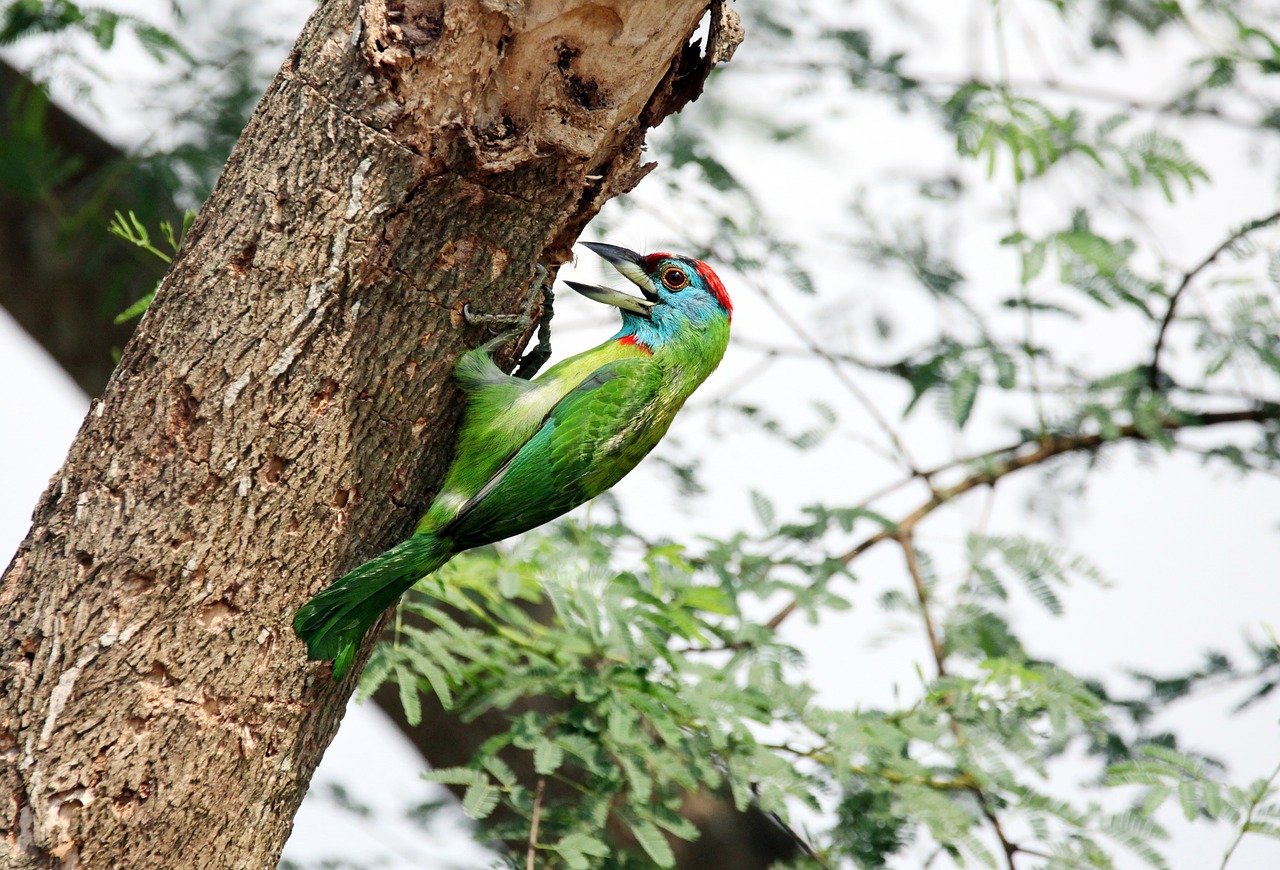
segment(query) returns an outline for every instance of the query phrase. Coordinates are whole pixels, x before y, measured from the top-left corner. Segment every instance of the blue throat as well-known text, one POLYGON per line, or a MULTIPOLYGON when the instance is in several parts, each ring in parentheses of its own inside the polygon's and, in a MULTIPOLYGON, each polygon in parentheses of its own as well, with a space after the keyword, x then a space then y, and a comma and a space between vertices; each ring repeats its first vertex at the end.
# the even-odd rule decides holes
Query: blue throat
POLYGON ((656 305, 648 317, 620 309, 623 322, 621 329, 613 338, 620 339, 630 336, 651 349, 662 347, 692 329, 697 330, 717 316, 724 317, 723 310, 713 301, 690 298, 690 303, 679 307, 669 304, 656 305))

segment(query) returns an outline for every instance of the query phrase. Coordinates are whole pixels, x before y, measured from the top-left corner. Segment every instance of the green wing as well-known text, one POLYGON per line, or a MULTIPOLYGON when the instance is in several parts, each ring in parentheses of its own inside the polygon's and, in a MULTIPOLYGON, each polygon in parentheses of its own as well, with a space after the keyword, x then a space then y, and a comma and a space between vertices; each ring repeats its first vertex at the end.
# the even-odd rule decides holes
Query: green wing
POLYGON ((437 534, 453 539, 455 551, 507 538, 548 522, 609 488, 629 472, 664 435, 672 416, 656 413, 663 376, 660 366, 645 357, 613 361, 595 370, 554 406, 539 429, 517 450, 437 534))

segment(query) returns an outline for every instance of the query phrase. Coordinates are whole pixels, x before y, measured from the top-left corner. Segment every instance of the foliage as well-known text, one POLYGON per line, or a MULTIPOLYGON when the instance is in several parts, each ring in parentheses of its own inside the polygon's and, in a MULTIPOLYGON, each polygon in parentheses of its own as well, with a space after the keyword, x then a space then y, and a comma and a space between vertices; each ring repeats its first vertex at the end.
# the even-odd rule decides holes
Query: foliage
MULTIPOLYGON (((118 210, 108 227, 110 233, 147 252, 169 264, 180 249, 181 243, 196 215, 194 211, 189 210, 185 213, 180 231, 176 235, 170 222, 161 220, 159 227, 161 237, 171 254, 160 248, 154 243, 144 223, 130 210, 127 220, 118 210)), ((119 324, 141 317, 153 300, 156 291, 152 290, 137 300, 116 316, 114 323, 119 324)))
POLYGON ((45 140, 45 132, 48 110, 48 97, 38 89, 18 90, 11 94, 3 118, 3 126, 0 130, 0 187, 19 201, 31 202, 49 198, 56 187, 81 169, 82 159, 68 154, 45 140))
MULTIPOLYGON (((421 594, 404 603, 395 641, 379 647, 363 681, 370 691, 386 678, 398 680, 408 720, 420 718, 419 691, 433 691, 447 708, 468 721, 493 708, 512 709, 509 728, 490 737, 469 767, 431 771, 433 781, 466 786, 462 808, 474 818, 485 819, 501 804, 512 816, 493 826, 493 837, 520 839, 536 811, 541 820, 536 848, 576 868, 607 857, 605 822, 619 819, 652 862, 669 867, 674 859, 662 831, 689 840, 697 830, 679 814, 683 794, 701 788, 731 790, 740 806, 752 800, 747 778, 733 773, 771 766, 747 724, 769 722, 782 701, 791 719, 798 716, 808 694, 786 691, 780 661, 792 652, 778 647, 762 657, 744 652, 717 664, 711 657, 740 641, 735 591, 685 559, 678 545, 644 547, 636 572, 610 572, 610 550, 640 543, 622 527, 589 532, 566 523, 544 538, 531 538, 510 558, 492 549, 463 555, 418 587, 421 594), (521 782, 504 758, 524 754, 538 779, 574 785, 552 796, 521 782), (534 709, 512 708, 517 699, 536 697, 550 701, 534 709), (673 643, 707 658, 699 661, 672 648, 673 643)), ((783 795, 808 796, 811 785, 801 776, 764 781, 764 798, 781 810, 783 795)))
POLYGON ((104 233, 115 208, 125 209, 138 225, 165 224, 165 217, 197 205, 206 197, 267 78, 244 46, 250 39, 246 28, 211 27, 201 36, 198 55, 187 50, 171 30, 136 16, 62 0, 12 0, 0 3, 0 45, 25 44, 44 47, 25 81, 11 90, 0 117, 0 197, 23 203, 25 232, 37 234, 49 248, 40 255, 78 265, 82 280, 100 289, 92 314, 105 326, 139 317, 150 294, 138 295, 160 278, 154 251, 134 242, 145 257, 120 256, 120 247, 104 233), (173 102, 168 116, 159 121, 164 147, 140 147, 131 154, 112 156, 113 147, 68 118, 51 117, 48 90, 73 91, 104 115, 92 98, 101 76, 84 41, 103 52, 119 52, 122 34, 129 34, 150 60, 166 69, 165 91, 173 102), (198 88, 198 98, 186 98, 198 88))
MULTIPOLYGON (((421 584, 401 606, 393 638, 379 646, 361 682, 366 696, 387 679, 398 682, 407 719, 417 724, 423 691, 435 694, 448 711, 468 722, 493 709, 507 711, 506 728, 493 733, 468 766, 431 771, 427 779, 464 788, 463 810, 485 824, 484 837, 513 844, 528 840, 535 815, 537 866, 597 867, 673 866, 667 837, 694 838, 698 832, 678 815, 686 793, 704 789, 788 817, 798 806, 837 814, 838 824, 810 836, 823 862, 878 868, 922 839, 954 859, 994 865, 995 855, 979 834, 992 816, 1036 833, 1015 848, 1052 866, 1105 866, 1117 848, 1156 868, 1169 866, 1157 848, 1168 835, 1153 813, 1175 793, 1188 817, 1229 818, 1241 833, 1275 833, 1272 780, 1238 788, 1214 775, 1213 767, 1145 734, 1120 735, 1135 705, 1111 699, 1054 663, 1033 660, 993 605, 1006 600, 1014 579, 1051 610, 1072 575, 1100 579, 1080 558, 1021 538, 972 540, 975 580, 962 590, 944 628, 947 669, 921 686, 917 700, 899 709, 838 709, 817 703, 802 654, 748 616, 783 593, 797 595, 814 615, 844 606, 835 592, 795 584, 795 578, 849 575, 825 555, 816 528, 881 524, 872 518, 813 508, 814 523, 706 542, 697 558, 676 544, 649 542, 619 523, 586 528, 565 521, 545 533, 526 535, 509 553, 491 548, 464 554, 421 584), (1112 755, 1106 785, 1133 793, 1127 807, 1077 806, 1055 788, 1051 767, 1068 756, 1105 747, 1112 755), (615 851, 619 824, 643 857, 615 851), (796 544, 785 556, 777 552, 783 540, 796 544)), ((1158 689, 1146 703, 1166 703, 1158 689)))
POLYGON ((189 57, 185 50, 171 34, 141 18, 100 7, 85 6, 65 0, 10 0, 0 7, 0 45, 8 45, 25 38, 56 33, 79 32, 88 35, 99 48, 105 50, 113 48, 120 29, 128 29, 147 52, 157 60, 163 60, 170 56, 189 57))

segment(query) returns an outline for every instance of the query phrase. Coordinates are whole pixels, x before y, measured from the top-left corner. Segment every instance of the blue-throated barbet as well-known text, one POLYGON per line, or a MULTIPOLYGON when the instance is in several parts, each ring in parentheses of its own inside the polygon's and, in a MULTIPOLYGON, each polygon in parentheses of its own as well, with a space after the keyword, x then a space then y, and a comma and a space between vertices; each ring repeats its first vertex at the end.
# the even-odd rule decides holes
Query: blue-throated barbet
POLYGON ((615 245, 586 243, 640 290, 642 298, 606 288, 568 282, 576 291, 621 310, 622 329, 603 344, 558 363, 533 381, 503 374, 483 347, 460 356, 453 374, 469 398, 453 461, 433 502, 409 539, 347 573, 300 608, 292 625, 313 659, 333 660, 333 678, 341 678, 349 669, 365 633, 408 588, 463 550, 505 539, 550 521, 607 490, 625 476, 657 444, 686 400, 719 364, 729 339, 732 304, 722 282, 704 262, 666 253, 640 255, 615 245))

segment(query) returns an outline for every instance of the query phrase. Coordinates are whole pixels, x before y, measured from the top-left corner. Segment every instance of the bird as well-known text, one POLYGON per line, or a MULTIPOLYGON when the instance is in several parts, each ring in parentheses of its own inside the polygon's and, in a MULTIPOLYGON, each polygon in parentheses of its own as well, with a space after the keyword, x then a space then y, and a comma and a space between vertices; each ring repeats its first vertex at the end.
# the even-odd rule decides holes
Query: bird
POLYGON ((723 283, 707 263, 662 251, 643 255, 614 244, 583 243, 641 291, 639 297, 603 286, 566 282, 575 292, 620 310, 622 328, 604 343, 555 364, 530 381, 506 374, 491 359, 492 342, 462 354, 453 373, 467 401, 451 464, 433 501, 408 539, 342 576, 298 609, 292 627, 313 660, 332 661, 332 680, 341 679, 350 669, 366 632, 406 590, 465 550, 497 542, 543 525, 606 491, 631 471, 659 442, 686 401, 720 363, 728 345, 733 306, 723 283))

